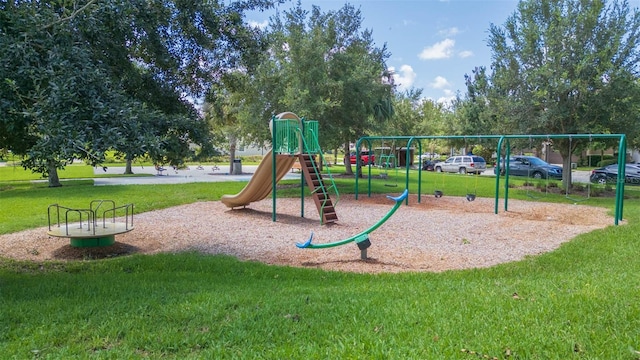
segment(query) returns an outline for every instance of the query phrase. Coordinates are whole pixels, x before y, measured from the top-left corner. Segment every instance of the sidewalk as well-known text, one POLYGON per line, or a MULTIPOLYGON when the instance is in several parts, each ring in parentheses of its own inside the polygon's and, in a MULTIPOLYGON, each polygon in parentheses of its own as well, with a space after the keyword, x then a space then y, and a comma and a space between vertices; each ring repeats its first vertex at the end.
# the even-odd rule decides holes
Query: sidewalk
MULTIPOLYGON (((94 186, 143 184, 144 185, 161 184, 178 184, 183 183, 206 182, 245 181, 249 181, 258 167, 257 165, 242 165, 242 175, 230 175, 228 165, 220 167, 220 170, 215 170, 209 165, 200 170, 195 167, 184 169, 175 170, 169 166, 163 171, 161 176, 153 166, 133 166, 132 170, 134 174, 149 174, 154 176, 142 176, 138 177, 134 176, 106 178, 94 178, 94 186)), ((94 174, 98 175, 109 174, 123 174, 125 169, 122 165, 117 167, 107 167, 106 171, 101 167, 94 167, 94 174)), ((289 172, 283 179, 290 180, 299 180, 301 175, 298 173, 289 172)))

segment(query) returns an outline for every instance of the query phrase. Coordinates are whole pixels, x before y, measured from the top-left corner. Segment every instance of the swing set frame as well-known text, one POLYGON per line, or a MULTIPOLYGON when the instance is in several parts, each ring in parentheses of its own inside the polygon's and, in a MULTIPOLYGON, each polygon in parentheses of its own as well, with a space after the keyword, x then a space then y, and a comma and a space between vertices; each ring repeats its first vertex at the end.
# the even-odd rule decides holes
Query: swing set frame
MULTIPOLYGON (((423 153, 422 140, 462 140, 466 141, 473 138, 497 142, 496 151, 497 158, 496 165, 496 173, 500 174, 500 158, 503 153, 505 159, 509 159, 511 150, 510 141, 516 139, 573 139, 587 139, 591 141, 599 139, 618 140, 618 176, 616 190, 614 224, 618 225, 623 218, 624 188, 626 154, 627 150, 626 134, 550 134, 544 135, 519 134, 515 135, 470 135, 394 136, 367 136, 359 138, 356 144, 356 148, 361 148, 365 143, 368 148, 373 148, 372 141, 385 141, 406 142, 405 181, 405 188, 409 189, 409 170, 411 169, 410 152, 411 147, 417 147, 418 155, 423 153)), ((501 176, 495 176, 494 213, 499 214, 500 186, 501 176)), ((508 167, 508 161, 506 167, 504 182, 504 211, 508 211, 509 182, 508 167)), ((417 202, 421 203, 422 169, 419 165, 417 188, 417 202)), ((355 200, 359 197, 359 179, 362 168, 357 165, 355 181, 355 200)), ((368 168, 367 196, 371 198, 371 167, 368 168)), ((408 196, 405 200, 405 205, 409 204, 408 196)))

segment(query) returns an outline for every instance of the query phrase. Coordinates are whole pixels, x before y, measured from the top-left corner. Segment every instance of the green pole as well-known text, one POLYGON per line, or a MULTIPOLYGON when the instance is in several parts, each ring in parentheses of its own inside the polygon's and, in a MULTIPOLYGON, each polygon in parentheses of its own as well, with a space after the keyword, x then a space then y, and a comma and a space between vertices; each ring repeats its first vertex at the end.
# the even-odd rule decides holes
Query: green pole
MULTIPOLYGON (((359 194, 359 180, 356 172, 355 181, 355 200, 358 200, 359 194)), ((350 161, 350 157, 348 153, 349 149, 347 149, 347 153, 345 156, 345 161, 350 161)), ((344 165, 346 169, 347 164, 344 164, 344 165)), ((357 167, 357 163, 356 161, 356 165, 357 167)))
MULTIPOLYGON (((369 163, 367 167, 368 169, 368 197, 371 197, 371 166, 370 155, 369 157, 369 163)), ((370 152, 372 151, 372 145, 370 140, 367 140, 367 144, 370 152)), ((361 165, 360 157, 359 153, 356 155, 357 163, 361 165)), ((358 150, 359 151, 359 147, 358 150)))
MULTIPOLYGON (((421 183, 422 171, 423 171, 421 162, 418 165, 419 169, 419 173, 418 175, 419 179, 418 190, 418 203, 421 203, 421 183)), ((422 144, 421 140, 418 139, 419 153, 419 158, 420 160, 420 156, 423 152, 422 148, 422 144)))
POLYGON ((276 159, 277 139, 276 135, 277 121, 274 115, 272 118, 272 177, 272 221, 276 223, 276 187, 277 189, 276 182, 276 159))
POLYGON ((508 204, 509 184, 509 176, 510 165, 508 160, 510 157, 510 141, 511 140, 507 139, 505 154, 505 163, 504 168, 505 166, 505 193, 504 210, 508 212, 508 204))
POLYGON ((615 224, 618 225, 619 220, 622 220, 623 212, 624 189, 625 185, 626 169, 626 137, 623 133, 620 137, 619 145, 618 164, 618 177, 616 189, 615 221, 615 224))
MULTIPOLYGON (((406 170, 405 177, 405 189, 409 190, 409 182, 410 160, 409 158, 410 154, 410 147, 415 137, 412 136, 407 142, 405 156, 405 166, 406 170)), ((418 176, 419 181, 418 186, 418 193, 419 195, 420 181, 420 172, 418 176)), ((408 205, 408 195, 405 199, 405 204, 408 205)))
MULTIPOLYGON (((355 199, 358 200, 359 190, 359 177, 362 172, 361 166, 360 155, 360 148, 362 145, 362 141, 366 139, 369 149, 371 149, 371 137, 361 137, 356 143, 356 163, 355 186, 355 199)), ((369 165, 368 175, 369 179, 368 180, 368 197, 371 197, 371 168, 369 165)))
POLYGON ((504 136, 499 139, 497 146, 496 152, 497 160, 495 169, 496 175, 495 193, 494 214, 498 214, 499 202, 499 194, 500 172, 500 157, 502 144, 505 138, 504 139, 504 136))
MULTIPOLYGON (((301 187, 300 185, 301 191, 300 195, 301 201, 301 217, 304 218, 304 190, 306 181, 304 176, 302 176, 303 169, 302 168, 303 164, 299 164, 301 165, 301 187)), ((299 154, 302 154, 304 150, 303 142, 302 138, 304 137, 304 116, 300 121, 300 134, 301 134, 299 139, 298 150, 299 154)), ((299 156, 298 159, 301 159, 301 156, 299 156)))

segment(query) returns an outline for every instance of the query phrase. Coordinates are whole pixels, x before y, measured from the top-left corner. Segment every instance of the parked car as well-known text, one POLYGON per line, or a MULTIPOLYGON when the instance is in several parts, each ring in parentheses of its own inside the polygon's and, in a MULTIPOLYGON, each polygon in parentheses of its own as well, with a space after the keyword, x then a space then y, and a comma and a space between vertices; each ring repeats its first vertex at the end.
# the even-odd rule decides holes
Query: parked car
MULTIPOLYGON (((592 170, 590 177, 590 181, 593 183, 604 184, 615 184, 618 176, 618 164, 612 164, 610 165, 592 170)), ((627 184, 636 185, 640 185, 640 164, 625 164, 625 178, 624 182, 627 184)))
POLYGON ((434 166, 435 172, 456 172, 461 174, 472 173, 480 174, 486 170, 486 161, 481 156, 471 155, 460 155, 450 157, 443 162, 437 162, 434 166))
MULTIPOLYGON (((373 151, 365 150, 364 150, 360 152, 360 156, 361 164, 366 165, 374 165, 375 163, 375 155, 373 151)), ((357 160, 355 152, 351 152, 350 157, 350 163, 352 164, 356 164, 356 160, 357 160)))
MULTIPOLYGON (((509 159, 509 176, 524 176, 536 179, 562 179, 562 167, 550 164, 534 156, 511 156, 509 159)), ((503 160, 501 160, 500 167, 500 174, 504 176, 506 169, 505 164, 503 160)), ((495 174, 497 170, 497 166, 494 170, 495 174)))
POLYGON ((424 160, 422 163, 422 170, 430 171, 434 171, 435 169, 435 162, 430 160, 424 160))

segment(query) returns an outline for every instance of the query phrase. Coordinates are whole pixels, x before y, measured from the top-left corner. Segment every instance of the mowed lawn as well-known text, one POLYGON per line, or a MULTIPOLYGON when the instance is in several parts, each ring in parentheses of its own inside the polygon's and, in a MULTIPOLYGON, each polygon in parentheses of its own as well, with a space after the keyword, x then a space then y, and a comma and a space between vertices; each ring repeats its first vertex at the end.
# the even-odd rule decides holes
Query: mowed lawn
MULTIPOLYGON (((640 359, 640 270, 638 238, 640 213, 636 189, 628 189, 623 224, 581 235, 553 252, 490 268, 438 273, 418 273, 370 275, 273 266, 252 262, 242 262, 230 257, 190 253, 129 256, 99 260, 36 263, 0 258, 0 358, 14 359, 35 358, 65 359, 70 358, 122 359, 120 358, 322 359, 640 359)), ((108 198, 121 202, 135 202, 137 213, 195 201, 216 201, 222 194, 239 192, 243 183, 94 187, 91 180, 66 181, 62 188, 48 189, 45 184, 20 181, 6 181, 3 177, 0 181, 0 234, 46 225, 46 206, 55 201, 78 207, 92 198, 108 198)), ((464 196, 471 186, 481 196, 491 196, 492 179, 446 178, 447 196, 464 196)), ((591 205, 613 207, 611 198, 588 199, 591 205)), ((340 179, 339 186, 343 192, 353 191, 353 179, 340 179)), ((372 192, 390 192, 383 182, 376 181, 372 192)), ((291 188, 278 193, 282 196, 298 196, 299 189, 291 188)), ((509 196, 526 199, 527 194, 514 189, 509 196)), ((416 177, 412 173, 410 189, 416 192, 416 177)), ((425 242, 429 227, 444 224, 425 224, 425 242)), ((562 196, 551 197, 545 201, 563 201, 562 196)), ((554 236, 542 229, 539 236, 554 236)))

